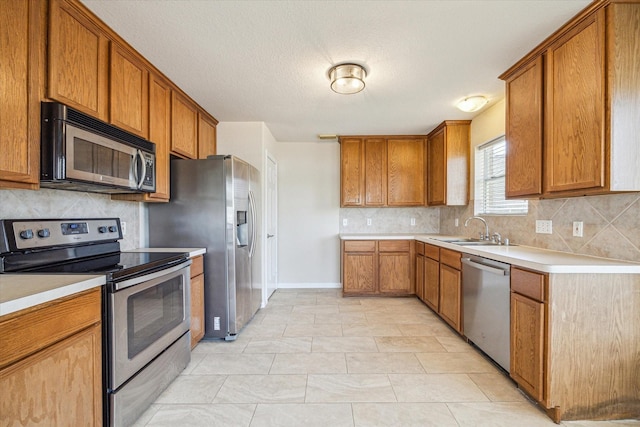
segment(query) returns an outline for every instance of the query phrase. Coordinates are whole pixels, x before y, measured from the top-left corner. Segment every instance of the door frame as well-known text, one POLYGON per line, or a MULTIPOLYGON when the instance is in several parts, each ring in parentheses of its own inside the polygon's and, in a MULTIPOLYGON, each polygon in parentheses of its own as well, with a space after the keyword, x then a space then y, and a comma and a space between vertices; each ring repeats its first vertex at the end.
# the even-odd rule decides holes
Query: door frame
POLYGON ((271 289, 275 292, 278 287, 278 191, 278 162, 271 152, 265 149, 265 157, 264 202, 265 211, 264 220, 264 230, 263 237, 265 252, 263 267, 264 269, 265 285, 263 288, 263 307, 267 305, 268 300, 271 295, 269 292, 271 289), (274 206, 270 209, 269 183, 270 161, 275 169, 274 174, 275 184, 273 202, 274 206), (275 242, 272 249, 268 238, 269 232, 269 223, 272 215, 274 218, 274 236, 275 242), (270 288, 271 281, 270 272, 270 265, 275 265, 274 287, 270 288))

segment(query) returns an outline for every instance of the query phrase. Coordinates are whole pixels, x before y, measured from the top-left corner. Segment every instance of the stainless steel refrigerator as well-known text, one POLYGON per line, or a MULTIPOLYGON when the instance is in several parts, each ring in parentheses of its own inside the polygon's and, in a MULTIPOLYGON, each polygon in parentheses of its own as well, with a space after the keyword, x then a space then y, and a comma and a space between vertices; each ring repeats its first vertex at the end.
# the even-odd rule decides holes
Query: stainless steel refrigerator
POLYGON ((243 327, 248 323, 261 305, 261 292, 259 276, 260 266, 253 263, 258 243, 258 212, 256 208, 260 193, 260 176, 256 168, 236 157, 225 155, 219 155, 197 160, 171 159, 171 177, 170 202, 163 204, 151 204, 148 209, 149 221, 149 242, 151 247, 206 247, 204 258, 205 287, 204 291, 205 325, 204 339, 219 339, 234 340, 243 327))

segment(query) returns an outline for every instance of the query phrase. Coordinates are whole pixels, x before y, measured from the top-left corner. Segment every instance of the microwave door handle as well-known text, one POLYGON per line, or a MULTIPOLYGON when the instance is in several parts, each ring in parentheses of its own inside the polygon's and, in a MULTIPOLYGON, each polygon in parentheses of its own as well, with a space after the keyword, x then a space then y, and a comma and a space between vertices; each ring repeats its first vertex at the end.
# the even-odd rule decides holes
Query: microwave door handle
POLYGON ((134 175, 136 179, 137 190, 141 188, 146 178, 146 172, 145 161, 144 156, 141 150, 137 150, 136 157, 135 167, 135 171, 134 175), (138 164, 142 165, 141 166, 142 172, 140 179, 137 178, 138 173, 137 172, 138 168, 138 164))

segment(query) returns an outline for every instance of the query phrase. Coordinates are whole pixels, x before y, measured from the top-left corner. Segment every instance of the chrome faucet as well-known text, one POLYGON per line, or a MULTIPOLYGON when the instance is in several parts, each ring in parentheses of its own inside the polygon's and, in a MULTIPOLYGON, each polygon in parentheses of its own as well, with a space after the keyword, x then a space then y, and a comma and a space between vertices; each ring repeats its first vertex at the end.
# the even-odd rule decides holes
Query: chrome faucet
POLYGON ((491 237, 493 242, 498 243, 496 244, 501 245, 502 243, 502 237, 500 233, 496 232, 494 232, 491 237))
POLYGON ((467 227, 469 222, 474 219, 481 221, 484 224, 485 228, 485 232, 484 234, 480 233, 480 240, 488 240, 490 239, 489 228, 487 223, 484 218, 478 216, 474 216, 466 219, 464 224, 466 228, 467 227))

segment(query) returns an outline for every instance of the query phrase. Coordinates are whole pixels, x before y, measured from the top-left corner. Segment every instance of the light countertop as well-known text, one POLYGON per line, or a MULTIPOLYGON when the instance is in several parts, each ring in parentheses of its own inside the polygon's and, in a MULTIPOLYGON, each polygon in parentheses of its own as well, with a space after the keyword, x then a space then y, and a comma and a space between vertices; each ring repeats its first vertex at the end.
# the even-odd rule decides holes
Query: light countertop
POLYGON ((189 253, 190 258, 197 256, 202 255, 206 253, 206 248, 174 248, 163 247, 159 248, 139 248, 126 251, 129 252, 184 252, 189 253))
POLYGON ((428 235, 420 234, 415 235, 391 233, 392 234, 341 234, 340 239, 345 240, 375 240, 398 239, 412 239, 460 252, 484 257, 537 271, 549 273, 599 273, 640 274, 640 263, 582 255, 520 245, 504 246, 493 245, 481 246, 463 246, 435 239, 447 239, 461 236, 428 235))
POLYGON ((11 313, 40 304, 48 302, 80 292, 104 285, 106 281, 105 275, 80 275, 52 274, 0 274, 0 316, 11 313))

